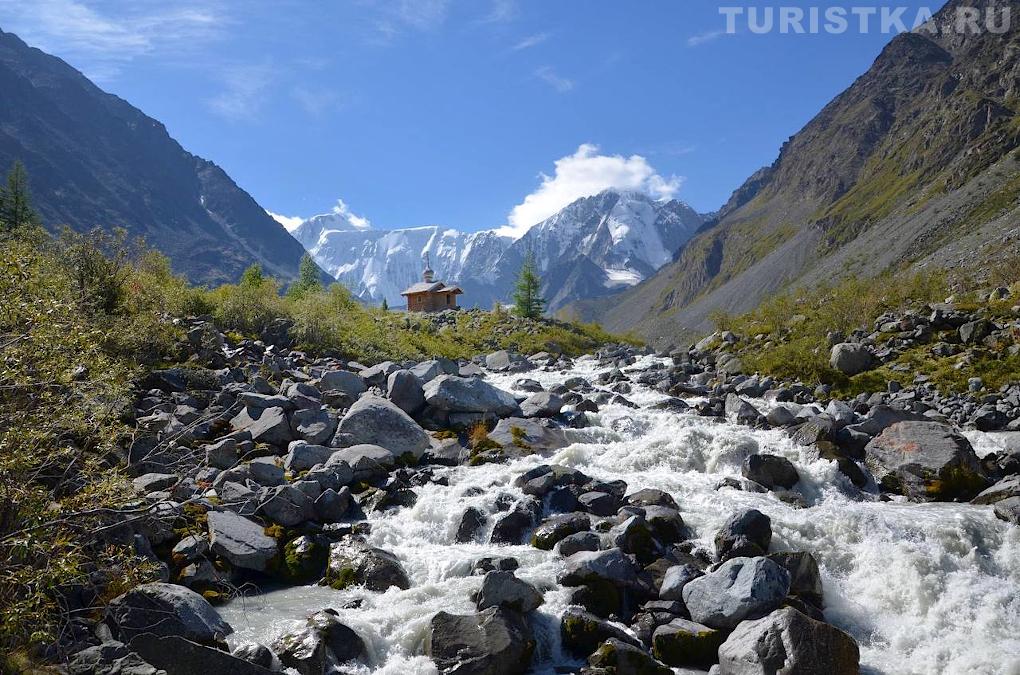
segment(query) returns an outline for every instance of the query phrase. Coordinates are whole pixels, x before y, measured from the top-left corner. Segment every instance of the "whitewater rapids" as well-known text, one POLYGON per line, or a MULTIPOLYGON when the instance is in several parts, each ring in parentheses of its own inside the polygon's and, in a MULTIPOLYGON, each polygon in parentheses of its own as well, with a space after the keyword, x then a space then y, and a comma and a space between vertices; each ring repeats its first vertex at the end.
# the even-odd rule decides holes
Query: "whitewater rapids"
MULTIPOLYGON (((570 590, 554 584, 563 564, 557 553, 524 546, 453 543, 460 516, 469 505, 493 515, 498 494, 522 495, 511 483, 516 476, 541 463, 557 463, 579 469, 598 479, 627 481, 629 493, 645 487, 671 492, 701 545, 711 551, 714 534, 732 513, 754 507, 772 518, 772 551, 810 551, 817 559, 823 577, 826 619, 851 634, 860 644, 862 672, 872 674, 1020 674, 1020 529, 995 519, 991 507, 962 504, 915 504, 861 499, 831 461, 819 460, 813 449, 796 446, 779 430, 762 431, 688 414, 605 405, 595 417, 598 426, 569 432, 574 444, 548 457, 528 457, 507 464, 435 469, 450 484, 415 487, 419 499, 413 507, 370 514, 372 545, 391 551, 401 560, 412 582, 411 589, 375 593, 358 588, 341 591, 315 586, 282 589, 234 600, 219 609, 235 629, 231 644, 254 641, 267 644, 317 610, 330 607, 365 640, 372 664, 363 671, 388 675, 435 674, 437 668, 422 654, 427 627, 434 612, 474 613, 470 595, 480 587, 483 577, 470 575, 473 562, 484 556, 513 556, 521 562, 517 575, 544 591, 545 602, 531 618, 537 642, 533 672, 550 674, 555 666, 578 664, 560 651, 559 616, 568 605, 570 590), (809 508, 795 508, 770 495, 715 488, 725 476, 739 476, 742 459, 757 451, 783 455, 795 463, 802 479, 797 488, 806 498, 809 508)), ((570 371, 524 373, 549 387, 578 374, 592 380, 601 370, 593 359, 581 358, 570 371)), ((665 397, 636 383, 629 399, 645 407, 665 397)), ((980 456, 995 448, 991 435, 967 433, 980 456)), ((520 375, 489 376, 492 383, 509 391, 520 375)), ((655 360, 646 356, 637 367, 655 360)))

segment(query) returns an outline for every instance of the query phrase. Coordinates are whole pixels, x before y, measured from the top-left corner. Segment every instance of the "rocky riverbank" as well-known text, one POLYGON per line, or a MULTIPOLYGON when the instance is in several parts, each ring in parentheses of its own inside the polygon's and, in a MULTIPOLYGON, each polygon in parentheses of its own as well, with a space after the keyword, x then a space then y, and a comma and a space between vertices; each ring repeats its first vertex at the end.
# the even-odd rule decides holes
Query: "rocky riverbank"
MULTIPOLYGON (((260 673, 291 669, 303 675, 338 672, 522 673, 526 672, 667 673, 682 669, 719 673, 858 672, 869 636, 835 582, 841 560, 860 541, 813 549, 787 522, 816 512, 819 529, 835 503, 847 511, 856 503, 890 511, 908 502, 956 502, 982 519, 991 505, 997 518, 980 522, 1000 539, 1020 518, 1020 438, 1000 433, 996 450, 977 453, 961 425, 975 418, 962 410, 976 394, 931 400, 923 382, 846 401, 829 400, 827 390, 736 373, 722 350, 703 347, 648 356, 631 347, 611 347, 576 362, 558 355, 497 352, 471 360, 364 364, 304 355, 246 339, 232 347, 206 322, 188 326, 196 360, 217 366, 158 369, 139 383, 132 414, 138 435, 124 457, 138 498, 103 536, 130 541, 158 579, 110 599, 101 616, 80 615, 67 633, 70 673, 260 673), (713 449, 698 458, 647 432, 651 422, 693 425, 713 449), (258 589, 272 590, 263 609, 279 627, 257 635, 265 644, 236 639, 247 619, 241 601, 258 602, 258 589), (359 613, 378 615, 388 610, 409 629, 398 641, 358 621, 359 613), (275 594, 309 588, 296 616, 272 618, 275 594), (624 438, 658 454, 652 463, 635 451, 615 459, 629 474, 602 465, 624 438), (400 525, 430 517, 415 542, 400 541, 400 525), (720 445, 711 428, 751 435, 720 445), (467 580, 453 590, 443 584, 453 578, 467 580)), ((1011 390, 989 402, 1015 420, 1011 390)), ((1004 643, 999 662, 1018 656, 1004 643)), ((1002 572, 1010 584, 1020 583, 1015 569, 1002 572)), ((684 445, 699 444, 685 429, 684 445)))

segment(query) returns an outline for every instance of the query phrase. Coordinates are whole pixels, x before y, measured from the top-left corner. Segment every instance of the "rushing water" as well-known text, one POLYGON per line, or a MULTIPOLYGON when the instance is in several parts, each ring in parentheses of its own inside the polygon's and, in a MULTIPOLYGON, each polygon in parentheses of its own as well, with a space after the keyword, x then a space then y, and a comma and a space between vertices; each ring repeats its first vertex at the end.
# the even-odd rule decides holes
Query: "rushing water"
MULTIPOLYGON (((772 550, 799 550, 813 552, 822 571, 828 620, 853 635, 861 646, 862 670, 867 673, 1020 673, 1020 530, 995 519, 991 507, 951 504, 922 505, 861 498, 832 463, 789 441, 781 431, 761 431, 687 414, 604 405, 590 429, 571 431, 573 444, 549 457, 528 457, 508 464, 438 469, 435 475, 447 477, 450 485, 415 488, 419 501, 412 507, 371 515, 371 543, 397 554, 412 580, 412 589, 374 593, 360 589, 340 591, 314 586, 278 590, 231 602, 220 611, 235 628, 234 642, 258 641, 266 644, 312 612, 331 606, 366 640, 372 661, 371 672, 399 675, 437 672, 422 650, 429 619, 438 610, 466 614, 475 611, 469 596, 480 587, 482 577, 469 574, 474 561, 483 556, 514 556, 521 562, 517 574, 545 592, 545 604, 531 617, 538 643, 535 671, 544 672, 570 661, 559 650, 559 616, 568 604, 569 590, 554 585, 563 563, 557 554, 523 546, 454 543, 454 534, 465 507, 476 506, 491 514, 499 493, 521 494, 510 485, 517 475, 540 463, 558 463, 577 468, 599 479, 625 479, 631 491, 652 486, 672 493, 706 549, 722 523, 736 511, 755 507, 772 518, 772 550), (797 465, 808 508, 796 508, 767 495, 715 488, 723 477, 739 475, 742 459, 758 450, 784 455, 797 465), (356 599, 363 601, 358 609, 345 609, 356 599)), ((593 359, 579 359, 573 371, 526 373, 548 387, 576 374, 591 378, 599 372, 593 359)), ((664 397, 637 384, 628 398, 644 406, 664 397)), ((968 434, 980 455, 994 448, 993 438, 977 432, 968 434)), ((491 376, 492 383, 509 390, 520 375, 491 376)))

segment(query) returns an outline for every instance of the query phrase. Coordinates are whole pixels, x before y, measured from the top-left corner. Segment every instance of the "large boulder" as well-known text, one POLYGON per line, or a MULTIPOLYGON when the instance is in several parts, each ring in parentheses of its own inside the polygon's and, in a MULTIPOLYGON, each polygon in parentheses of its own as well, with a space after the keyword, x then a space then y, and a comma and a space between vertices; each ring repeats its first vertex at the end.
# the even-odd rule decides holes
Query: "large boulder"
POLYGON ((236 430, 249 432, 254 443, 264 443, 279 447, 286 447, 293 438, 293 433, 285 410, 281 407, 259 408, 247 407, 231 420, 231 426, 236 430))
POLYGON ((871 369, 874 363, 874 358, 869 348, 865 345, 857 343, 840 343, 833 346, 830 355, 830 366, 835 369, 847 375, 852 376, 871 369))
POLYGON ((484 579, 477 598, 477 609, 481 611, 493 607, 505 607, 523 613, 528 613, 538 608, 543 602, 543 596, 533 585, 517 578, 512 571, 493 570, 487 573, 484 579))
POLYGON ((529 397, 520 405, 523 416, 528 417, 551 417, 559 413, 563 405, 563 401, 561 397, 554 393, 545 391, 541 391, 533 394, 529 397))
POLYGON ((291 415, 290 422, 293 435, 297 438, 313 445, 328 443, 335 433, 337 422, 335 415, 322 408, 306 408, 294 411, 291 415))
POLYGON ((211 552, 225 559, 233 566, 256 571, 264 571, 271 560, 277 555, 278 549, 276 540, 266 535, 262 526, 231 511, 212 511, 207 514, 210 548, 211 552))
POLYGON ((987 486, 988 482, 980 463, 969 441, 951 427, 940 422, 896 422, 866 445, 866 464, 883 489, 904 495, 914 501, 944 501, 972 499, 987 486))
POLYGON ((430 406, 449 412, 463 412, 488 414, 500 417, 506 417, 519 412, 519 407, 513 395, 490 384, 479 378, 466 378, 450 375, 442 375, 428 382, 424 388, 425 399, 430 406))
POLYGON ((366 651, 365 644, 357 633, 341 622, 332 610, 324 610, 313 614, 306 622, 305 626, 279 637, 273 644, 272 649, 277 655, 282 665, 287 668, 292 668, 302 675, 322 675, 329 673, 338 672, 338 665, 359 659, 364 656, 366 651))
POLYGON ((742 467, 742 476, 770 489, 792 489, 800 479, 798 472, 792 462, 786 458, 781 456, 768 454, 754 454, 745 458, 742 467))
POLYGON ((358 400, 348 411, 339 423, 335 443, 345 447, 363 444, 377 445, 390 450, 397 458, 408 453, 418 460, 430 444, 429 436, 408 414, 386 399, 374 396, 367 396, 358 400))
POLYGON ((734 557, 743 557, 764 555, 768 550, 772 538, 771 520, 755 508, 732 515, 717 533, 715 537, 715 545, 717 557, 722 560, 734 557))
POLYGON ((536 644, 531 628, 518 612, 499 607, 493 607, 472 615, 455 615, 440 611, 433 617, 427 631, 425 651, 434 661, 440 673, 447 675, 515 675, 528 672, 536 644))
POLYGON ((326 579, 334 589, 340 590, 352 586, 362 585, 368 590, 382 592, 393 586, 403 590, 410 588, 411 584, 409 577, 398 559, 392 554, 384 550, 371 547, 361 539, 348 539, 331 544, 326 579))
POLYGON ((409 370, 399 370, 390 374, 387 381, 387 398, 395 405, 409 415, 416 415, 425 405, 425 400, 422 380, 413 372, 409 370))
POLYGON ((489 435, 489 439, 503 446, 517 446, 537 450, 550 450, 565 447, 568 443, 564 430, 549 426, 549 422, 531 418, 508 417, 500 420, 489 435))
POLYGON ((609 638, 589 658, 588 663, 595 672, 610 672, 619 675, 629 674, 636 675, 672 675, 673 671, 666 665, 657 660, 645 650, 631 644, 615 638, 609 638))
POLYGON ((812 619, 791 607, 784 607, 760 619, 741 622, 718 649, 718 675, 774 675, 785 674, 812 675, 857 675, 859 671, 859 649, 853 638, 831 625, 812 619))
POLYGON ((544 550, 552 550, 557 543, 568 536, 573 534, 590 530, 591 522, 589 515, 582 513, 569 513, 552 516, 542 523, 534 532, 531 542, 534 547, 544 550))
POLYGON ((790 588, 790 575, 782 566, 764 557, 730 559, 715 570, 688 582, 683 588, 682 595, 692 620, 714 628, 731 629, 744 620, 760 618, 778 607, 786 597, 790 588))
POLYGON ((341 479, 346 478, 349 472, 350 479, 344 484, 348 484, 352 481, 363 481, 384 477, 396 465, 396 455, 385 447, 369 444, 358 444, 336 450, 327 461, 324 468, 329 469, 334 469, 344 474, 341 479))
POLYGON ((225 637, 233 632, 232 628, 201 595, 180 585, 158 582, 141 585, 113 599, 106 608, 106 621, 114 630, 119 639, 126 642, 138 635, 148 633, 159 636, 181 637, 200 644, 215 645, 222 643, 225 637))
MULTIPOLYGON (((270 675, 273 671, 267 668, 214 647, 199 644, 177 636, 158 636, 147 632, 133 638, 128 647, 148 662, 172 675, 208 675, 212 673, 219 675, 270 675)), ((124 670, 121 675, 127 675, 128 671, 124 670)))
POLYGON ((701 624, 680 618, 677 618, 655 629, 652 639, 653 654, 659 660, 673 667, 708 667, 716 662, 718 649, 725 637, 724 631, 717 630, 701 624))
POLYGON ((352 398, 356 398, 367 390, 367 386, 365 380, 357 374, 348 371, 337 370, 324 373, 319 382, 319 388, 323 391, 330 391, 341 392, 348 395, 352 398))

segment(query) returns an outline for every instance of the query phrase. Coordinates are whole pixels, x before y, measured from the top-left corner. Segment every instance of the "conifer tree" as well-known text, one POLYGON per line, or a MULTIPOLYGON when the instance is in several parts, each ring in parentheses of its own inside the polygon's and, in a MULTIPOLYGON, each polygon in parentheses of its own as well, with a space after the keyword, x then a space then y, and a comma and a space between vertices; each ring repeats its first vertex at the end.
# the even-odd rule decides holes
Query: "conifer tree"
POLYGON ((389 310, 387 299, 384 297, 381 304, 381 308, 384 312, 389 310))
POLYGON ((545 299, 541 297, 540 290, 541 280, 538 274, 533 252, 529 248, 527 252, 516 282, 513 297, 515 305, 515 313, 520 316, 535 319, 540 318, 544 311, 546 303, 545 299))
POLYGON ((16 161, 7 176, 6 186, 0 189, 0 229, 13 230, 29 225, 38 225, 40 221, 38 215, 32 207, 29 192, 27 174, 23 165, 20 161, 16 161))

